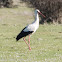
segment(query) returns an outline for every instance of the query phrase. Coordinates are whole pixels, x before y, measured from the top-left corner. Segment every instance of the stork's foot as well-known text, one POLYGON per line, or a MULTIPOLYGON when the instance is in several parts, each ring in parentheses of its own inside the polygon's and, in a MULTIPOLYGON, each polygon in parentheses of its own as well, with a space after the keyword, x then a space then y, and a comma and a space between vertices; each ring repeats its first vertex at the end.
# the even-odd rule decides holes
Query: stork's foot
POLYGON ((31 47, 29 47, 29 50, 31 50, 31 47))

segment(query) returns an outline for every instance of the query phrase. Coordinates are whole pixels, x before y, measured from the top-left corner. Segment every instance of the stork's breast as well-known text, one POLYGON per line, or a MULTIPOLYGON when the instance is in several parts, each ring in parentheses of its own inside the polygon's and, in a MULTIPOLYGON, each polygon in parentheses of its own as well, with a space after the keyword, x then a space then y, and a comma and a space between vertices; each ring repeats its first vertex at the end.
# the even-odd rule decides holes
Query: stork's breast
POLYGON ((33 24, 31 24, 27 26, 24 30, 24 32, 30 31, 34 31, 35 32, 38 28, 40 26, 33 24))

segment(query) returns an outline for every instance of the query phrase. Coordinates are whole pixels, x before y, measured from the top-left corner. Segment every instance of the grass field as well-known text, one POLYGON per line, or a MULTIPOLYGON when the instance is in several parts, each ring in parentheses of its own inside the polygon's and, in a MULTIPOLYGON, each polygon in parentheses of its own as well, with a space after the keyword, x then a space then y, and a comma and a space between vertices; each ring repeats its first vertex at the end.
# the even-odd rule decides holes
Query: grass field
POLYGON ((13 9, 4 8, 0 9, 0 62, 62 62, 62 25, 57 25, 59 24, 55 25, 50 24, 52 25, 44 24, 46 25, 40 25, 38 30, 31 36, 31 46, 32 50, 30 52, 27 46, 23 40, 24 39, 20 39, 19 42, 18 41, 17 43, 15 38, 20 31, 28 24, 32 22, 34 20, 33 9, 31 8, 25 7, 22 7, 18 8, 13 8, 15 9, 11 8, 13 9))

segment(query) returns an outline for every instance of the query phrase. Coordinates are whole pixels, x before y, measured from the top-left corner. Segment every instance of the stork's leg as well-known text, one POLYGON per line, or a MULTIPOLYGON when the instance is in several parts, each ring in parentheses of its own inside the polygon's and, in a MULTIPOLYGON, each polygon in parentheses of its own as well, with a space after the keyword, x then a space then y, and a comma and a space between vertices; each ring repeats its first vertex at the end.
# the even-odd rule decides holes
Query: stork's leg
POLYGON ((31 50, 30 43, 30 34, 29 37, 28 41, 29 45, 29 50, 31 50))
POLYGON ((28 46, 30 45, 26 42, 25 37, 23 39, 28 46))
POLYGON ((25 37, 23 39, 28 46, 29 48, 29 50, 31 50, 30 46, 30 35, 28 41, 29 43, 27 43, 27 40, 26 42, 25 37))

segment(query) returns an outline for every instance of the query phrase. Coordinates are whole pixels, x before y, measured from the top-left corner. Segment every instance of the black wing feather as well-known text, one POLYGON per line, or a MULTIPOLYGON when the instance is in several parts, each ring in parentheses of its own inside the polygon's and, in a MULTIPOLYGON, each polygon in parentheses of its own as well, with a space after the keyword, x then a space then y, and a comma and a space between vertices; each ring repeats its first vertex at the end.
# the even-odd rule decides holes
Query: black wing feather
POLYGON ((32 31, 25 32, 23 31, 26 27, 17 35, 16 39, 17 41, 23 37, 24 37, 34 32, 32 31))

